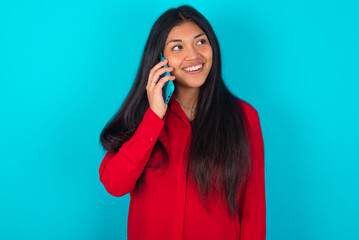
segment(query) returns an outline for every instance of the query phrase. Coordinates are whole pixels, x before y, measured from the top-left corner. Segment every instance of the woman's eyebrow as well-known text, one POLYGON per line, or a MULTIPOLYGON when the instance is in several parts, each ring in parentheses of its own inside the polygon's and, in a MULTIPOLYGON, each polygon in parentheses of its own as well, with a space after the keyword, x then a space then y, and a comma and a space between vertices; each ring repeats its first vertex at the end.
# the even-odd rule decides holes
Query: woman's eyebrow
MULTIPOLYGON (((172 39, 174 40, 170 40, 167 44, 171 43, 172 42, 182 42, 182 40, 178 39, 172 39)), ((206 34, 202 32, 202 33, 199 34, 194 37, 194 39, 195 39, 203 35, 204 35, 206 34)))

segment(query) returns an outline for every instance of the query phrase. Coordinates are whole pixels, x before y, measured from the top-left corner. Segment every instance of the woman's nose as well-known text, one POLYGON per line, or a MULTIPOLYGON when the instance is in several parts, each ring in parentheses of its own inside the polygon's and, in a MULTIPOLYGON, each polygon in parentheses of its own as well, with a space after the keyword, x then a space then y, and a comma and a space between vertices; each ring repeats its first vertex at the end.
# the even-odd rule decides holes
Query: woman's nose
POLYGON ((194 59, 198 58, 199 57, 199 53, 198 52, 195 48, 191 47, 190 49, 189 47, 187 53, 186 58, 187 60, 194 59))

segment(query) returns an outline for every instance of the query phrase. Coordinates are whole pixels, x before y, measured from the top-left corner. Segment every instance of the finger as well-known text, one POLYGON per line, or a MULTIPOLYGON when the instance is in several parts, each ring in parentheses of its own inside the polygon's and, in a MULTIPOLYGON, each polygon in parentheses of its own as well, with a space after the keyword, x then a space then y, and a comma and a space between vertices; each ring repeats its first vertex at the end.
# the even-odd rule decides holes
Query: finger
POLYGON ((156 88, 158 88, 162 89, 164 85, 167 81, 171 81, 175 80, 176 77, 171 75, 168 75, 160 79, 156 85, 156 88))
POLYGON ((161 75, 167 72, 169 72, 173 71, 173 68, 171 67, 164 67, 160 69, 158 69, 155 73, 154 71, 153 77, 153 81, 159 82, 158 81, 161 75))
POLYGON ((156 64, 150 71, 149 75, 149 79, 152 79, 154 72, 162 67, 168 63, 168 61, 169 60, 165 59, 164 60, 156 64))
POLYGON ((160 75, 164 74, 165 72, 169 72, 173 71, 173 67, 164 67, 160 69, 159 69, 152 75, 153 77, 149 79, 148 86, 150 87, 156 85, 156 82, 157 84, 160 77, 160 75))

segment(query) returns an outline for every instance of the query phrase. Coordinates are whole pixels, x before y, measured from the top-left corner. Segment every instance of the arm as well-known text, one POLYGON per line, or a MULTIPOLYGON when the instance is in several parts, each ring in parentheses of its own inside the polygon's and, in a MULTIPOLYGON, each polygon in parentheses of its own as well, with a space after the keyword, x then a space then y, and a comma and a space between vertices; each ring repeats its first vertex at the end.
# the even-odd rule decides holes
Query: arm
POLYGON ((243 216, 240 221, 241 229, 240 240, 266 240, 266 211, 265 188, 264 159, 264 149, 263 138, 259 118, 258 113, 251 105, 246 105, 245 108, 246 115, 248 118, 250 126, 248 131, 251 139, 251 144, 252 172, 249 178, 247 186, 244 193, 242 205, 243 216))
POLYGON ((102 161, 99 170, 100 180, 111 195, 118 197, 122 196, 132 191, 135 187, 137 181, 144 169, 159 135, 164 125, 164 121, 155 113, 153 112, 151 108, 148 108, 144 115, 143 119, 133 136, 128 141, 123 144, 117 153, 107 152, 102 161))

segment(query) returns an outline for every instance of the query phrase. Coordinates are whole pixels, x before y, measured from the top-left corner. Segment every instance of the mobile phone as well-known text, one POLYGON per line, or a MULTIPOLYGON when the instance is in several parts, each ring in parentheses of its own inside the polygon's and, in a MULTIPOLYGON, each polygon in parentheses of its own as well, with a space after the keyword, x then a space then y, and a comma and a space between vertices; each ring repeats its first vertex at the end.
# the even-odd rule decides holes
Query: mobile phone
MULTIPOLYGON (((164 85, 162 89, 162 93, 165 105, 166 104, 169 102, 169 101, 175 89, 175 88, 174 84, 172 80, 168 80, 164 85)), ((165 76, 170 75, 170 72, 166 72, 160 76, 160 79, 165 76)), ((163 61, 165 59, 162 52, 160 52, 160 61, 163 61)), ((167 63, 166 65, 162 67, 168 67, 167 63)))

